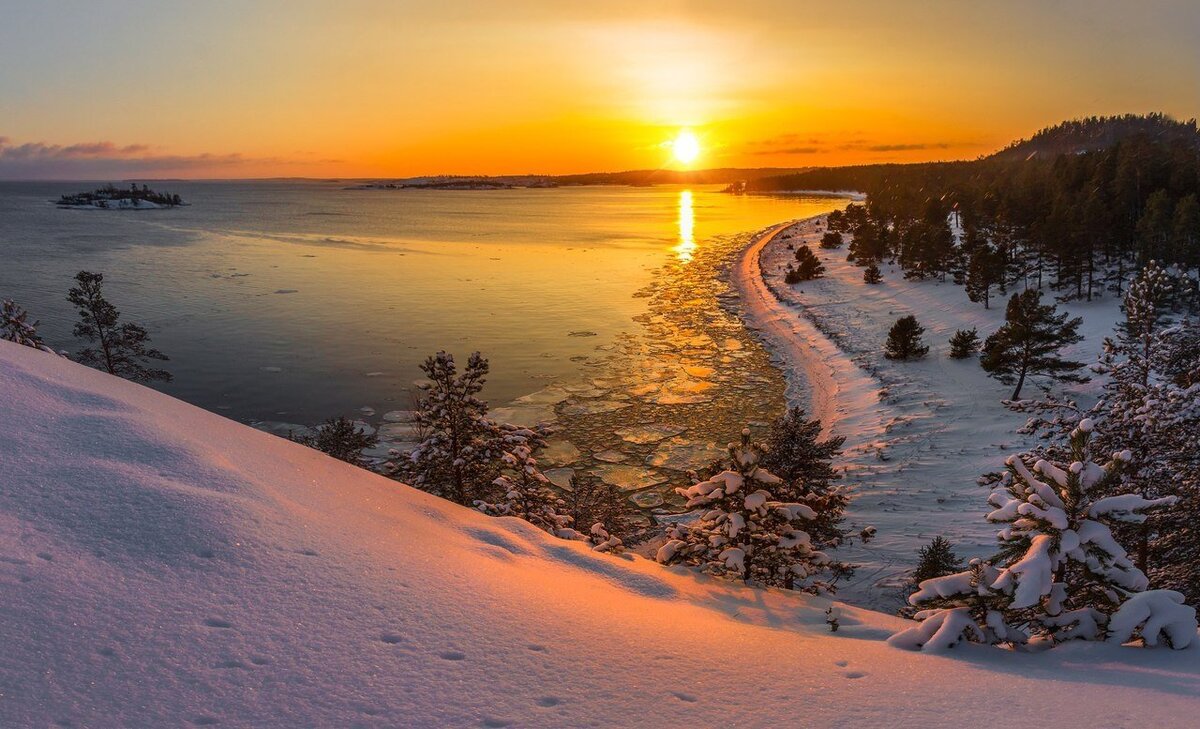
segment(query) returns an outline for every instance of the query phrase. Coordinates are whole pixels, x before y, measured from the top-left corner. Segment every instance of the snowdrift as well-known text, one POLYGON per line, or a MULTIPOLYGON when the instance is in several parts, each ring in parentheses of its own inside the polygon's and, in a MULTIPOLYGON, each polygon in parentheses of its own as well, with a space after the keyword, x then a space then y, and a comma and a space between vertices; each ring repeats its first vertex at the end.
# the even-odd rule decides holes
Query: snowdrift
POLYGON ((554 539, 519 521, 485 517, 157 393, 35 350, 0 341, 0 726, 516 726, 763 725, 799 723, 808 726, 949 726, 1016 714, 1059 726, 1182 725, 1200 713, 1200 653, 1078 643, 1036 656, 966 645, 943 657, 891 649, 883 640, 906 621, 845 607, 836 635, 824 626, 825 601, 736 587, 642 560, 591 553, 584 545, 554 539))

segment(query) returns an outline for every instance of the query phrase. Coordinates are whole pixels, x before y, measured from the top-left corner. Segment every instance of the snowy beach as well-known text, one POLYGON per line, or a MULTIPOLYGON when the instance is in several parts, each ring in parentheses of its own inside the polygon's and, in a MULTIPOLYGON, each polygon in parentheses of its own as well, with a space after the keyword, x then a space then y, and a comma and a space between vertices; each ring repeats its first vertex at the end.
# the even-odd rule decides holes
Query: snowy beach
MULTIPOLYGON (((847 437, 842 460, 853 496, 848 513, 856 527, 876 526, 878 539, 842 550, 846 559, 861 566, 838 596, 853 603, 891 611, 903 604, 905 575, 915 563, 917 549, 935 536, 945 536, 965 556, 988 556, 995 550, 995 527, 984 520, 988 492, 976 481, 984 473, 1001 470, 1005 456, 1031 444, 1033 439, 1015 432, 1028 419, 1001 406, 1012 390, 987 376, 975 359, 957 360, 947 358, 947 340, 956 330, 976 327, 983 337, 1004 322, 1004 297, 993 296, 990 308, 969 301, 962 287, 951 282, 905 280, 898 266, 884 265, 882 284, 864 284, 861 268, 846 260, 846 249, 823 249, 818 244, 826 227, 824 215, 773 227, 748 248, 728 275, 740 295, 745 322, 760 336, 787 377, 789 400, 821 419, 828 432, 847 437), (915 314, 927 330, 930 356, 915 362, 888 361, 881 353, 889 325, 905 314, 915 314), (791 285, 783 281, 785 265, 794 260, 790 246, 809 245, 826 268, 824 277, 791 285)), ((1083 361, 1094 362, 1120 314, 1116 296, 1070 303, 1064 308, 1084 318, 1084 341, 1066 350, 1083 361)), ((1095 394, 1095 384, 1070 387, 1067 391, 1085 399, 1095 394)))

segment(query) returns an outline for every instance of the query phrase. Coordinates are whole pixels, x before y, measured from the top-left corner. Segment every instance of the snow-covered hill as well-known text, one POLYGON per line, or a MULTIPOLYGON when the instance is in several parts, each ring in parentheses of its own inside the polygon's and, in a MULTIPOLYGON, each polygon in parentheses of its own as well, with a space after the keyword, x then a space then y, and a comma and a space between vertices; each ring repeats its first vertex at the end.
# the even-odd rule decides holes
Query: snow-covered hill
POLYGON ((904 652, 882 642, 903 620, 848 608, 835 635, 824 626, 825 602, 777 592, 752 591, 637 559, 593 554, 580 544, 556 540, 517 520, 488 518, 138 386, 38 351, 0 341, 0 726, 517 726, 777 725, 832 726, 952 726, 996 720, 1069 726, 1181 726, 1200 713, 1200 648, 1177 652, 1078 644, 1035 656, 965 645, 947 657, 904 652))

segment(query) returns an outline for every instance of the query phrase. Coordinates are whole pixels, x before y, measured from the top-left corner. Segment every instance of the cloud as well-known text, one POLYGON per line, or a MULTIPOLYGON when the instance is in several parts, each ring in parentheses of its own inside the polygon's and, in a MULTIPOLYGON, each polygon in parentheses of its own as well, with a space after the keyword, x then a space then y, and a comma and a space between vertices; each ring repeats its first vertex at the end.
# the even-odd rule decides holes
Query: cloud
POLYGON ((747 154, 768 156, 775 155, 809 155, 843 151, 854 151, 884 153, 908 151, 943 150, 966 146, 965 144, 938 141, 922 142, 884 142, 858 137, 842 141, 831 140, 818 136, 808 136, 797 134, 782 134, 767 139, 750 141, 745 146, 747 154))
POLYGON ((339 160, 288 159, 247 157, 237 153, 218 154, 206 153, 191 155, 166 154, 147 144, 118 145, 108 141, 86 142, 65 145, 37 142, 14 144, 9 137, 0 136, 0 179, 87 179, 118 178, 147 175, 237 175, 238 171, 253 167, 310 163, 335 163, 339 160))
POLYGON ((816 146, 801 146, 797 147, 767 148, 767 149, 752 150, 751 153, 757 155, 805 155, 821 153, 827 151, 827 148, 816 146))
POLYGON ((914 151, 923 150, 940 150, 954 148, 954 144, 942 142, 923 142, 919 143, 903 143, 881 144, 853 145, 845 145, 842 149, 857 149, 875 152, 914 151))

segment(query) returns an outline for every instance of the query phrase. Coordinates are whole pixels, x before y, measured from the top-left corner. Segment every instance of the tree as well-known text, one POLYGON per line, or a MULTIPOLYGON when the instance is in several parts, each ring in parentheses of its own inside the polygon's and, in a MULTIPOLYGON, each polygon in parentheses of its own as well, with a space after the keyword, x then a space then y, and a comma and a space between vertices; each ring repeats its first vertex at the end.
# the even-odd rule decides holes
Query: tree
POLYGON ((924 581, 958 572, 962 569, 962 560, 955 555, 950 542, 941 536, 937 536, 927 545, 921 547, 918 556, 918 563, 912 574, 911 580, 912 584, 917 585, 924 581))
POLYGON ((950 357, 957 359, 964 359, 970 356, 978 350, 980 342, 978 335, 977 328, 973 327, 968 330, 957 330, 953 336, 949 339, 950 349, 950 357))
POLYGON ((1003 258, 985 245, 977 248, 971 253, 966 271, 965 287, 969 300, 977 303, 981 301, 985 304, 985 309, 990 308, 990 294, 992 287, 1003 283, 1004 271, 1004 265, 1003 258))
POLYGON ((1034 636, 1057 642, 1076 639, 1097 640, 1131 636, 1139 630, 1149 645, 1157 641, 1161 634, 1172 647, 1183 648, 1196 636, 1195 610, 1170 608, 1178 603, 1169 591, 1149 591, 1146 575, 1134 565, 1111 531, 1112 524, 1141 522, 1149 512, 1173 506, 1175 498, 1145 499, 1135 494, 1101 496, 1133 456, 1128 450, 1118 452, 1103 466, 1091 460, 1089 444, 1093 423, 1085 418, 1071 435, 1071 464, 1039 460, 1030 468, 1021 456, 1010 456, 1003 479, 988 499, 994 508, 987 521, 1008 525, 999 532, 1000 553, 989 562, 973 561, 971 570, 925 580, 909 599, 922 623, 891 638, 894 645, 931 650, 951 647, 963 639, 987 643, 1023 644, 1034 636), (1147 621, 1152 614, 1167 619, 1168 625, 1147 621))
POLYGON ((843 244, 843 238, 840 232, 830 230, 823 235, 820 242, 820 247, 826 249, 835 249, 840 248, 843 244))
POLYGON ((930 347, 922 344, 922 336, 926 330, 919 324, 915 316, 908 315, 898 319, 889 331, 885 346, 885 358, 897 360, 907 360, 923 358, 928 352, 930 347))
POLYGON ((30 323, 28 319, 28 312, 11 300, 0 301, 0 339, 48 352, 53 353, 53 350, 48 347, 37 332, 38 321, 30 323))
POLYGON ((695 510, 697 518, 690 524, 679 523, 668 532, 668 541, 659 548, 655 558, 663 564, 680 563, 698 566, 705 572, 766 586, 778 586, 817 594, 833 590, 833 583, 849 569, 816 548, 805 526, 818 518, 815 509, 807 503, 779 501, 771 492, 783 485, 783 481, 760 465, 762 450, 750 441, 749 430, 743 430, 741 444, 731 444, 729 468, 690 487, 675 490, 687 500, 687 508, 695 510))
POLYGON ((77 307, 80 320, 74 327, 73 336, 95 343, 96 347, 86 347, 77 353, 78 362, 105 371, 110 374, 137 382, 170 381, 173 377, 165 370, 146 366, 148 360, 167 361, 168 357, 158 350, 148 347, 150 336, 145 329, 134 323, 119 323, 120 313, 102 294, 103 274, 81 271, 74 277, 77 285, 68 292, 68 301, 77 307))
POLYGON ((1152 517, 1145 522, 1118 532, 1122 538, 1136 539, 1138 566, 1164 585, 1182 592, 1190 599, 1200 599, 1200 579, 1194 567, 1200 555, 1195 545, 1200 476, 1200 389, 1189 373, 1200 373, 1200 329, 1187 320, 1164 328, 1162 314, 1174 288, 1174 281, 1164 268, 1151 261, 1130 285, 1124 301, 1125 321, 1118 326, 1117 337, 1105 339, 1104 354, 1095 369, 1106 376, 1105 396, 1094 409, 1099 425, 1095 442, 1107 449, 1124 443, 1142 457, 1125 471, 1121 488, 1134 490, 1146 497, 1169 495, 1181 497, 1181 508, 1152 517))
POLYGON ((322 452, 336 459, 365 468, 367 464, 362 454, 363 450, 378 446, 378 436, 369 433, 344 416, 327 420, 315 429, 314 434, 297 437, 296 441, 322 452))
POLYGON ((803 502, 813 507, 817 515, 805 527, 817 549, 830 549, 845 542, 848 532, 842 525, 849 498, 835 482, 841 478, 832 465, 832 460, 840 454, 845 437, 832 435, 821 440, 822 425, 819 419, 808 420, 802 408, 794 407, 773 422, 765 439, 761 461, 761 467, 780 477, 783 481, 771 491, 778 500, 803 502))
POLYGON ((565 504, 565 513, 571 517, 578 530, 584 532, 596 551, 619 551, 635 530, 634 510, 620 489, 597 478, 571 475, 571 487, 563 497, 565 504))
POLYGON ((497 498, 490 500, 478 500, 475 505, 480 511, 495 516, 513 516, 524 520, 553 535, 567 539, 578 539, 583 538, 572 526, 572 518, 564 512, 565 503, 538 467, 529 445, 522 443, 516 445, 502 456, 503 472, 494 480, 498 490, 497 498))
POLYGON ((405 459, 390 466, 388 472, 413 486, 466 506, 491 497, 504 453, 514 445, 540 443, 538 431, 497 424, 487 417, 488 405, 477 396, 482 390, 489 369, 487 360, 477 352, 471 355, 463 372, 459 375, 453 356, 443 351, 426 359, 421 368, 430 382, 429 388, 418 400, 415 422, 422 436, 421 442, 405 459))
POLYGON ((794 270, 799 281, 806 281, 821 277, 824 273, 825 269, 817 257, 807 245, 802 245, 795 249, 795 256, 797 263, 794 270))
POLYGON ((882 282, 881 270, 876 262, 873 261, 867 265, 863 273, 863 279, 866 284, 877 284, 882 282))
POLYGON ((1016 384, 1011 400, 1018 400, 1027 376, 1037 375, 1065 382, 1086 382, 1089 378, 1075 374, 1084 363, 1062 358, 1059 354, 1060 348, 1083 341, 1077 330, 1083 319, 1077 317, 1070 320, 1067 313, 1057 314, 1055 304, 1041 304, 1041 294, 1038 290, 1028 289, 1012 296, 1007 306, 1005 324, 985 340, 981 362, 983 369, 1004 384, 1016 384))

